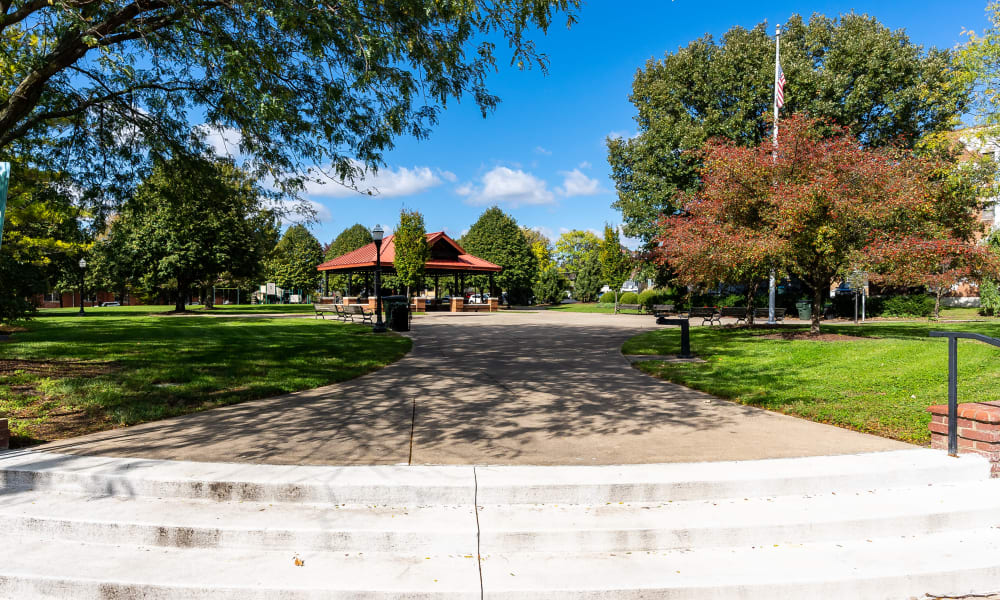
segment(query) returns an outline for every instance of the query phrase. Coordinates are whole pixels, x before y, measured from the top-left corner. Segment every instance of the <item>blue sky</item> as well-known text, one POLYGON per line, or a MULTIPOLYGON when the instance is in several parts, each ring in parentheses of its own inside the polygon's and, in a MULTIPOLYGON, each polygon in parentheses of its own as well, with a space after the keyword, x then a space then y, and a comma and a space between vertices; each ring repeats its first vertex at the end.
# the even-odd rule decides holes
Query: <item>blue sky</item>
POLYGON ((388 164, 372 182, 382 192, 376 197, 349 195, 338 185, 312 186, 308 198, 315 203, 321 221, 310 228, 323 244, 354 223, 392 227, 402 207, 421 211, 429 231, 444 230, 457 238, 493 203, 512 215, 522 225, 538 229, 555 240, 561 231, 573 229, 602 230, 604 223, 618 224, 622 218, 611 206, 615 196, 606 159, 605 137, 635 134, 634 110, 628 99, 634 74, 651 57, 659 58, 707 32, 717 37, 733 26, 752 27, 765 19, 770 23, 784 22, 792 14, 810 15, 816 11, 831 16, 852 11, 872 15, 892 29, 904 28, 913 42, 927 46, 952 47, 963 41, 962 28, 981 31, 986 24, 985 1, 907 2, 708 2, 691 0, 627 2, 593 0, 582 8, 578 24, 568 31, 561 20, 545 37, 536 37, 538 47, 550 57, 549 74, 506 67, 508 57, 501 52, 500 71, 490 78, 490 89, 503 100, 498 109, 484 120, 471 99, 448 107, 428 140, 401 139, 385 157, 388 164))

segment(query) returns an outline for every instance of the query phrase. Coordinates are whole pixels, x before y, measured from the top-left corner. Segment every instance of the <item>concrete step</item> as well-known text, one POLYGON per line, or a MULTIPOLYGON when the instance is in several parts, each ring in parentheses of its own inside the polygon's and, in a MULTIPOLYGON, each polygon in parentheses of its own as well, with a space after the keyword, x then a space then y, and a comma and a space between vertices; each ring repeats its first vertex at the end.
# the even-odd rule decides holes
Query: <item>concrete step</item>
POLYGON ((823 495, 759 497, 653 503, 607 503, 603 505, 480 505, 478 514, 482 549, 500 553, 533 552, 632 552, 812 542, 893 537, 1000 526, 1000 479, 955 484, 929 485, 913 488, 879 489, 849 492, 831 490, 823 495))
POLYGON ((81 456, 29 451, 0 451, 0 488, 33 489, 96 495, 112 495, 130 497, 187 498, 217 501, 236 501, 298 503, 418 505, 471 503, 474 496, 473 466, 303 466, 240 464, 81 456))
POLYGON ((904 537, 786 545, 777 542, 760 546, 639 553, 484 554, 481 565, 485 598, 490 600, 527 599, 564 600, 660 598, 702 600, 799 600, 804 599, 901 600, 930 594, 951 596, 1000 590, 1000 530, 988 528, 967 531, 904 537))
POLYGON ((975 454, 954 458, 936 450, 918 449, 864 454, 747 461, 637 465, 548 467, 516 466, 404 466, 340 467, 231 464, 78 456, 26 451, 0 452, 0 488, 47 490, 94 495, 292 503, 419 505, 469 503, 475 496, 480 504, 601 504, 777 496, 900 487, 982 480, 989 477, 989 462, 975 454))
POLYGON ((979 481, 989 478, 989 463, 982 457, 968 454, 954 459, 943 452, 927 449, 908 450, 848 455, 743 461, 639 465, 542 467, 528 466, 476 467, 478 504, 600 504, 624 502, 651 502, 775 496, 828 493, 831 489, 846 491, 979 481))
POLYGON ((12 537, 4 540, 5 548, 17 548, 0 560, 0 598, 10 598, 95 600, 144 598, 149 599, 193 599, 233 600, 441 598, 450 599, 480 598, 480 579, 475 555, 437 555, 272 551, 264 549, 183 549, 129 545, 123 546, 12 537), (294 564, 296 555, 305 562, 301 567, 294 564))
POLYGON ((295 503, 219 502, 187 499, 108 496, 85 496, 47 491, 29 490, 0 493, 0 530, 6 535, 121 545, 163 546, 183 548, 246 548, 349 552, 383 552, 475 554, 477 545, 476 516, 471 502, 461 505, 402 506, 374 505, 324 505, 295 503))

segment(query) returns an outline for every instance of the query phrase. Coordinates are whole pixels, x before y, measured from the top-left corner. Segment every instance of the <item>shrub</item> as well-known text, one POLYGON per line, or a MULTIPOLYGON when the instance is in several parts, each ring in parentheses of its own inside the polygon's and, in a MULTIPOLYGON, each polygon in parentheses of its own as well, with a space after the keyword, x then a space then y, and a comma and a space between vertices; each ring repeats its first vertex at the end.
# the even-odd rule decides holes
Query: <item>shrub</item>
POLYGON ((913 294, 909 295, 902 295, 886 298, 884 302, 884 314, 891 316, 905 316, 928 317, 933 313, 934 305, 934 298, 923 294, 913 294))
POLYGON ((672 295, 669 290, 655 289, 652 288, 645 290, 638 295, 638 303, 648 311, 652 311, 655 304, 666 304, 671 303, 670 299, 672 295))
POLYGON ((721 297, 717 301, 717 305, 721 307, 744 307, 746 303, 746 294, 729 294, 721 297))
POLYGON ((608 291, 601 295, 598 302, 604 304, 609 304, 613 306, 615 301, 615 295, 613 291, 608 291))
POLYGON ((983 279, 979 285, 980 299, 980 305, 979 314, 986 316, 995 316, 1000 314, 1000 290, 997 283, 989 280, 983 279))
POLYGON ((619 297, 619 304, 638 304, 638 295, 633 292, 626 292, 619 297))

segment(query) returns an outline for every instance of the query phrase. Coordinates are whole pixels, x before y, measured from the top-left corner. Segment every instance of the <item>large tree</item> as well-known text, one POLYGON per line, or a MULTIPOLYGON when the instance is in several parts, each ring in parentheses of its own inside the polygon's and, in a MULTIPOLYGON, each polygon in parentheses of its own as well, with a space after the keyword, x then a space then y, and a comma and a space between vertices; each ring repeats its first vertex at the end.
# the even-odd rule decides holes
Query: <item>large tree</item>
POLYGON ((306 294, 314 293, 317 289, 319 281, 319 274, 316 268, 323 260, 322 246, 303 224, 290 226, 275 246, 265 264, 265 276, 284 290, 300 290, 306 294))
POLYGON ((57 288, 60 270, 73 269, 75 283, 79 281, 79 267, 75 264, 87 251, 89 244, 81 228, 79 208, 75 206, 65 178, 61 174, 30 169, 18 169, 10 184, 4 227, 4 237, 0 252, 0 324, 29 317, 35 310, 34 297, 57 288))
MULTIPOLYGON (((752 29, 732 28, 718 41, 707 35, 657 61, 652 59, 636 75, 630 99, 637 109, 637 136, 608 140, 608 156, 619 197, 613 205, 624 215, 624 234, 639 238, 649 247, 658 233, 657 223, 661 215, 677 210, 677 192, 693 190, 699 183, 700 157, 686 151, 700 148, 709 138, 726 137, 735 145, 754 147, 767 139, 772 129, 768 121, 773 99, 775 45, 772 27, 762 23, 752 29)), ((781 29, 781 63, 786 78, 784 114, 800 112, 825 120, 833 128, 843 126, 866 147, 879 147, 890 143, 911 146, 926 133, 950 129, 966 106, 968 86, 951 78, 952 51, 928 49, 912 43, 902 30, 891 31, 870 16, 849 14, 833 19, 816 14, 807 22, 795 15, 781 29)))
POLYGON ((425 136, 448 102, 470 96, 485 114, 500 102, 486 87, 487 74, 496 69, 498 40, 507 44, 511 64, 521 68, 547 64, 528 36, 546 31, 563 12, 573 23, 579 0, 488 0, 481 2, 346 0, 340 2, 257 0, 2 0, 0 6, 0 157, 28 163, 53 163, 95 183, 95 202, 117 190, 126 193, 147 148, 155 155, 191 146, 190 134, 228 136, 235 151, 254 158, 246 166, 268 172, 284 185, 313 165, 329 168, 334 179, 350 183, 364 164, 375 168, 398 135, 425 136))
POLYGON ((123 263, 123 269, 139 287, 150 291, 167 285, 177 290, 176 309, 183 312, 188 297, 196 286, 211 286, 224 272, 238 277, 258 274, 274 225, 274 215, 264 208, 259 190, 246 175, 227 161, 187 157, 159 163, 139 187, 134 197, 126 202, 111 228, 109 253, 123 263))
POLYGON ((325 251, 325 260, 331 260, 355 250, 373 242, 371 231, 363 225, 359 224, 355 224, 343 230, 330 244, 325 251))
MULTIPOLYGON (((662 220, 658 244, 662 259, 669 263, 685 282, 707 285, 738 282, 762 277, 773 266, 803 281, 813 295, 812 332, 818 333, 825 303, 832 285, 848 270, 890 264, 928 265, 929 248, 967 257, 986 252, 972 243, 979 201, 975 193, 949 198, 949 187, 941 176, 948 168, 941 160, 898 148, 865 148, 847 130, 836 136, 823 136, 827 124, 795 115, 783 122, 777 152, 769 141, 750 149, 719 138, 708 143, 701 154, 700 188, 679 198, 683 210, 662 220)), ((906 284, 910 273, 888 271, 887 280, 906 284)))
POLYGON ((591 231, 571 230, 560 235, 555 245, 555 255, 559 264, 564 270, 574 273, 578 272, 582 267, 586 257, 591 253, 597 251, 601 243, 601 239, 591 231))
MULTIPOLYGON (((538 262, 522 230, 511 216, 494 206, 486 210, 462 238, 461 244, 467 252, 501 266, 503 270, 496 278, 496 283, 508 292, 508 303, 523 304, 529 300, 538 270, 538 262)), ((478 287, 486 287, 480 283, 478 287)))
POLYGON ((426 230, 422 213, 402 209, 400 213, 400 220, 394 231, 393 240, 395 249, 394 268, 399 284, 406 287, 406 295, 409 299, 411 287, 417 285, 422 279, 426 263, 430 256, 430 248, 427 243, 426 230))
POLYGON ((959 49, 956 59, 956 83, 959 87, 971 89, 970 108, 977 121, 976 125, 985 126, 981 133, 986 137, 995 138, 1000 128, 1000 4, 991 2, 986 9, 990 24, 979 36, 973 31, 969 31, 969 41, 959 49))
POLYGON ((607 223, 604 228, 604 236, 599 249, 599 259, 601 278, 611 287, 615 294, 616 302, 621 287, 628 279, 633 267, 632 257, 626 248, 621 245, 618 230, 607 223))

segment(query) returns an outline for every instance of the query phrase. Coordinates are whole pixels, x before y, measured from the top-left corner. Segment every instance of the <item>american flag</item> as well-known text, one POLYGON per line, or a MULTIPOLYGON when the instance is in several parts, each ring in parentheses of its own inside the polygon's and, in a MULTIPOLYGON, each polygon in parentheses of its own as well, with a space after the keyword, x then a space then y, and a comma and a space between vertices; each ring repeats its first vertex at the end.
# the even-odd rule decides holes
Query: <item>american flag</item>
POLYGON ((784 94, 783 92, 786 81, 784 73, 779 61, 777 64, 777 70, 775 84, 775 106, 779 109, 784 105, 784 94))

